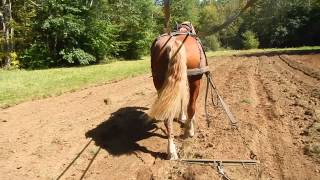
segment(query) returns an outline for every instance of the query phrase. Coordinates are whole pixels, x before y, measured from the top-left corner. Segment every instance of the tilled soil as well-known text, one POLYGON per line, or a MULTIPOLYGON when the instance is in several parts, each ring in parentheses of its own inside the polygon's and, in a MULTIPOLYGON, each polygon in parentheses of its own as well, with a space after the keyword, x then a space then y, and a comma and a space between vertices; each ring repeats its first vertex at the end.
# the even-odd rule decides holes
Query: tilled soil
MULTIPOLYGON (((157 94, 153 86, 151 74, 137 77, 90 88, 56 97, 24 103, 0 111, 0 179, 63 179, 152 179, 219 179, 220 175, 213 164, 189 164, 181 162, 165 160, 166 154, 166 138, 163 123, 150 123, 145 121, 144 116, 157 94)), ((220 106, 209 105, 210 120, 206 121, 204 110, 205 78, 203 78, 202 89, 197 105, 197 128, 195 137, 187 139, 182 138, 183 131, 181 123, 174 122, 175 136, 180 158, 249 160, 253 152, 261 163, 257 166, 243 165, 232 166, 224 165, 224 173, 231 179, 320 179, 320 80, 317 76, 320 70, 320 54, 313 55, 245 56, 218 57, 210 59, 209 62, 217 88, 238 121, 239 131, 230 127, 229 121, 220 106)))

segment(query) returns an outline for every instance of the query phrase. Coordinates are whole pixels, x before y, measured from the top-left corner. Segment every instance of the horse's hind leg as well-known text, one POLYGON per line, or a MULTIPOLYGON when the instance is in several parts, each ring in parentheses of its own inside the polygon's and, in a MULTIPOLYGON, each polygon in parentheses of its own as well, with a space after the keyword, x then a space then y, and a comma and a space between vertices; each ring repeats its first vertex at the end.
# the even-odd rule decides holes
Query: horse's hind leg
POLYGON ((168 140, 167 152, 168 154, 168 159, 173 160, 179 159, 178 158, 178 156, 176 151, 176 147, 174 143, 174 138, 173 129, 172 125, 173 127, 172 121, 173 123, 173 119, 168 119, 164 122, 167 130, 168 140))
POLYGON ((203 75, 196 75, 198 76, 193 76, 189 77, 190 98, 189 100, 188 109, 188 119, 185 125, 185 136, 188 137, 193 137, 194 135, 195 117, 196 105, 196 101, 198 97, 200 89, 200 84, 202 76, 203 75))
POLYGON ((178 120, 183 123, 185 123, 187 119, 186 115, 184 111, 182 103, 184 102, 181 102, 181 110, 179 115, 179 119, 178 120))

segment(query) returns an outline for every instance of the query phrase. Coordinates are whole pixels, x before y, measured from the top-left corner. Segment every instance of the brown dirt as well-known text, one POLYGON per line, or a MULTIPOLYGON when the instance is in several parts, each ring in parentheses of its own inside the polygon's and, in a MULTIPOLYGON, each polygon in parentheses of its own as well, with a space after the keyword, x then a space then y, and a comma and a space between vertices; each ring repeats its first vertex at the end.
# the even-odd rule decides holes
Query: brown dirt
MULTIPOLYGON (((152 84, 152 79, 149 74, 71 93, 67 93, 61 96, 25 103, 12 107, 0 110, 0 179, 56 179, 68 166, 88 143, 93 140, 74 163, 61 178, 64 179, 79 179, 95 154, 101 148, 84 177, 86 179, 213 179, 220 178, 215 167, 164 160, 166 149, 166 142, 163 123, 152 124, 147 123, 141 118, 156 96, 155 90, 152 84)), ((217 87, 239 122, 240 132, 244 139, 240 136, 239 132, 231 129, 229 122, 221 109, 213 106, 209 108, 210 116, 210 127, 208 127, 204 114, 204 89, 205 81, 203 81, 202 92, 198 102, 197 127, 196 136, 191 139, 183 139, 178 136, 183 132, 179 124, 175 122, 176 143, 179 149, 180 158, 249 159, 251 148, 261 162, 260 166, 225 166, 225 172, 232 179, 320 179, 320 80, 303 71, 319 72, 320 63, 319 54, 306 56, 290 55, 283 55, 291 62, 299 62, 293 67, 277 56, 239 57, 219 57, 210 59, 210 65, 217 87)))

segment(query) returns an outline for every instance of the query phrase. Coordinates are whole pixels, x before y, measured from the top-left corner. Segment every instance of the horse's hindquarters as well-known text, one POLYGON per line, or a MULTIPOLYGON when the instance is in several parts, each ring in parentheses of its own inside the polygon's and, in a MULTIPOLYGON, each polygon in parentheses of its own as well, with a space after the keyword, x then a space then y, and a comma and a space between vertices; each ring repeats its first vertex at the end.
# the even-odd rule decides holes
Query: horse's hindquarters
POLYGON ((187 111, 188 115, 186 136, 191 137, 194 135, 195 109, 196 100, 198 96, 200 87, 200 82, 203 74, 187 77, 187 69, 201 68, 201 51, 199 51, 199 42, 193 37, 184 35, 172 36, 160 36, 154 43, 151 49, 151 61, 152 73, 154 84, 158 92, 158 97, 152 106, 148 114, 152 118, 159 120, 165 120, 168 136, 168 159, 178 159, 175 146, 173 141, 174 137, 172 125, 173 119, 175 117, 182 111, 187 111), (190 98, 188 97, 190 92, 190 98), (189 108, 186 108, 187 104, 189 108))
POLYGON ((172 119, 178 115, 181 110, 181 102, 185 110, 187 105, 189 97, 187 78, 186 51, 183 43, 174 37, 164 40, 165 47, 157 46, 161 43, 156 42, 155 46, 152 50, 152 70, 154 83, 158 91, 158 97, 152 106, 149 113, 150 117, 160 120, 172 119), (165 67, 163 66, 165 60, 169 61, 165 67))

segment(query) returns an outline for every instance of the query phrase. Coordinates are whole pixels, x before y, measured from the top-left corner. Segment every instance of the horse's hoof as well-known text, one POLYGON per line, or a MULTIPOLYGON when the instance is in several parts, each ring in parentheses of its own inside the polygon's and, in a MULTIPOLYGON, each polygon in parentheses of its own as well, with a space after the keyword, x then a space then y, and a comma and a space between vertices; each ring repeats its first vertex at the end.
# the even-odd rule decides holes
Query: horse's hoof
POLYGON ((190 138, 194 137, 195 133, 193 132, 189 132, 191 131, 186 130, 184 134, 185 139, 186 138, 190 138))
POLYGON ((194 122, 194 118, 193 118, 189 120, 188 120, 186 124, 184 133, 186 137, 193 137, 195 134, 194 122))

